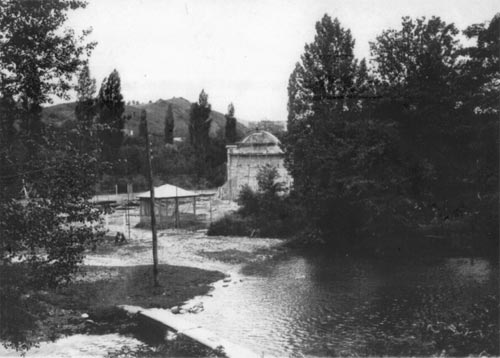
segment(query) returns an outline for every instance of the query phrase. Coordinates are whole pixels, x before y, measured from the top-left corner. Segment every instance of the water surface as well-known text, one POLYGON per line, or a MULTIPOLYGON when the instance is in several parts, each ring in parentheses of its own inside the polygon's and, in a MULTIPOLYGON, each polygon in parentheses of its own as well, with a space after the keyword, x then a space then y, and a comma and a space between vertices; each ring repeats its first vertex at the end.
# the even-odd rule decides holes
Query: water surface
POLYGON ((213 297, 203 297, 205 311, 195 315, 186 315, 187 319, 201 324, 223 337, 261 353, 277 356, 303 355, 318 356, 366 355, 427 355, 419 336, 414 336, 418 322, 429 322, 448 311, 450 315, 469 311, 474 303, 486 295, 493 295, 498 302, 498 264, 481 259, 401 260, 373 260, 347 257, 341 258, 318 254, 292 257, 246 268, 241 283, 238 279, 213 291, 213 297))

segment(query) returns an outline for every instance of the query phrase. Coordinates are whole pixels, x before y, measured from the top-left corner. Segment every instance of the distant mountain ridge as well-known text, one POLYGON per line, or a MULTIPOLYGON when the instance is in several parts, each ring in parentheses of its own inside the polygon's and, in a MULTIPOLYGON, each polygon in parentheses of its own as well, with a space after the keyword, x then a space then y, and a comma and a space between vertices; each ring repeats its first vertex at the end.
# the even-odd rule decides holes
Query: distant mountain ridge
MULTIPOLYGON (((189 118, 191 102, 181 97, 176 97, 166 100, 161 99, 153 103, 134 105, 126 105, 124 115, 131 118, 125 122, 125 129, 133 131, 134 136, 138 134, 138 130, 141 110, 145 109, 147 114, 149 130, 151 134, 160 136, 164 135, 164 122, 167 110, 169 104, 172 104, 174 119, 174 137, 180 137, 187 138, 189 135, 189 118)), ((42 115, 43 122, 58 126, 71 126, 72 122, 76 120, 75 113, 76 102, 71 102, 51 106, 43 108, 42 115)), ((210 131, 210 135, 214 137, 219 133, 224 136, 226 119, 222 113, 212 110, 210 117, 212 119, 210 131)), ((246 135, 249 131, 246 126, 238 121, 237 126, 237 133, 240 138, 246 135)))

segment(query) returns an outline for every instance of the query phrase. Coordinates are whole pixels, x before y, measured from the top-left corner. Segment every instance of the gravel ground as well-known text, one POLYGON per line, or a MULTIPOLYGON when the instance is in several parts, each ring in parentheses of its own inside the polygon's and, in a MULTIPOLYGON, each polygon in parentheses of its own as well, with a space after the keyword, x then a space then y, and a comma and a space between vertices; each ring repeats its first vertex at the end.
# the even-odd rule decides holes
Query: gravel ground
MULTIPOLYGON (((147 265, 152 265, 152 235, 149 229, 135 227, 139 220, 139 207, 133 207, 130 212, 131 216, 130 238, 123 244, 118 245, 114 243, 114 237, 118 231, 128 236, 128 229, 125 225, 124 210, 117 210, 105 218, 107 235, 95 251, 88 252, 84 261, 84 275, 79 275, 74 279, 74 284, 58 293, 48 295, 54 310, 58 312, 55 322, 51 325, 56 327, 69 322, 76 322, 67 325, 72 329, 65 333, 71 335, 53 342, 42 342, 40 347, 30 350, 27 355, 35 357, 55 356, 60 357, 105 357, 108 352, 125 347, 133 350, 142 343, 135 338, 112 334, 95 336, 77 334, 85 320, 79 317, 94 305, 113 305, 116 300, 112 294, 124 297, 126 303, 137 304, 145 300, 142 304, 146 306, 168 307, 183 302, 187 305, 206 291, 206 284, 218 279, 218 271, 236 278, 240 270, 246 263, 264 257, 263 253, 270 252, 283 242, 278 239, 235 237, 208 237, 205 230, 194 231, 175 229, 158 230, 158 255, 161 274, 171 292, 147 292, 137 286, 138 293, 131 289, 143 282, 137 280, 147 265), (106 296, 104 301, 98 294, 106 296), (91 301, 85 303, 85 296, 91 301)), ((237 208, 236 203, 212 200, 212 216, 214 220, 237 208)), ((0 347, 0 356, 19 356, 20 353, 0 347)), ((207 201, 196 208, 198 212, 206 215, 209 206, 207 201)), ((216 288, 224 282, 220 280, 210 285, 216 288)))
MULTIPOLYGON (((205 230, 195 231, 176 229, 158 230, 158 258, 160 264, 187 266, 210 270, 216 270, 224 272, 237 272, 243 264, 235 262, 222 262, 209 255, 203 255, 202 252, 219 252, 229 250, 236 250, 246 253, 251 253, 274 248, 283 242, 278 239, 239 237, 227 237, 207 236, 205 230)), ((152 263, 152 230, 134 227, 139 222, 138 208, 134 208, 131 212, 131 226, 130 237, 124 245, 116 246, 111 242, 95 251, 88 254, 85 260, 85 265, 98 266, 126 266, 143 265, 152 263)), ((117 231, 121 231, 128 237, 128 229, 124 225, 123 212, 118 211, 109 215, 107 228, 109 236, 114 237, 117 231)), ((220 209, 218 215, 224 215, 220 209)))

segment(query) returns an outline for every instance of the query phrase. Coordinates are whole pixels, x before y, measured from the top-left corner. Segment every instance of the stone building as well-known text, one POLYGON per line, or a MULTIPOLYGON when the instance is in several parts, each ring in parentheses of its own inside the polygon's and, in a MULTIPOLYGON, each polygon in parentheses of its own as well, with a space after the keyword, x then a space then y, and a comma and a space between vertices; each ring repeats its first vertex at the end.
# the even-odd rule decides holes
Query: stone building
POLYGON ((225 199, 236 200, 242 187, 247 185, 254 190, 258 190, 257 175, 260 168, 267 164, 271 165, 277 169, 279 174, 279 180, 290 186, 291 178, 284 165, 284 154, 280 146, 280 141, 273 135, 266 131, 257 131, 249 135, 240 142, 234 145, 227 145, 227 181, 219 190, 219 196, 225 199))

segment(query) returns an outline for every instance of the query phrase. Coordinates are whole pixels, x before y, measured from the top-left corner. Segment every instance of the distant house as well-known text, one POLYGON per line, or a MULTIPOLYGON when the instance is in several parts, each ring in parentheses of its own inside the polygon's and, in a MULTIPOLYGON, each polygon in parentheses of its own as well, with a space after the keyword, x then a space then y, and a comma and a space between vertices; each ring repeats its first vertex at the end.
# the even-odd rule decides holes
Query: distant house
POLYGON ((280 176, 279 180, 285 182, 288 186, 292 180, 284 165, 284 154, 280 146, 280 141, 272 134, 266 131, 259 130, 249 135, 240 142, 234 145, 227 145, 227 181, 219 190, 219 196, 224 199, 236 200, 243 186, 247 185, 254 190, 258 190, 257 176, 259 169, 268 164, 276 168, 280 176))
POLYGON ((257 130, 259 129, 267 131, 273 134, 278 134, 276 133, 284 132, 286 129, 286 123, 287 122, 283 121, 282 121, 260 120, 262 121, 251 121, 247 123, 248 128, 253 130, 257 130))

